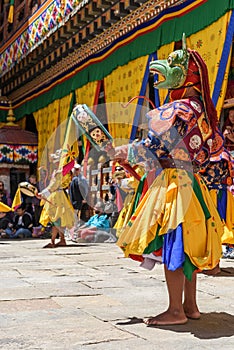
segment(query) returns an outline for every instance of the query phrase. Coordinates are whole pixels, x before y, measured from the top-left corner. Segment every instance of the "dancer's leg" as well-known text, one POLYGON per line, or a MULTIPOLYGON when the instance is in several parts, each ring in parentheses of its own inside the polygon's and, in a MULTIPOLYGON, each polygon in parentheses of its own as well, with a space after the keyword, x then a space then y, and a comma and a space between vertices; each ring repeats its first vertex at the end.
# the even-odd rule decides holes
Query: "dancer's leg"
POLYGON ((55 241, 58 233, 59 231, 58 232, 58 227, 54 226, 52 226, 51 237, 51 242, 54 246, 55 245, 55 241))
POLYGON ((167 285, 169 297, 169 305, 168 309, 164 312, 154 317, 144 320, 147 325, 163 325, 184 324, 187 322, 187 318, 184 312, 182 301, 182 297, 185 279, 182 268, 172 271, 168 270, 164 264, 165 268, 165 274, 167 285))
POLYGON ((195 271, 192 276, 192 280, 190 281, 187 279, 185 279, 184 294, 184 305, 183 303, 184 311, 185 313, 188 318, 197 319, 201 318, 200 317, 200 313, 196 302, 196 288, 197 278, 197 274, 195 271))
POLYGON ((57 227, 59 235, 59 239, 60 239, 58 243, 55 245, 56 247, 59 246, 66 246, 66 242, 64 233, 65 231, 65 229, 61 227, 57 227))
POLYGON ((58 233, 59 232, 57 227, 56 226, 52 226, 51 237, 51 243, 50 243, 43 247, 46 248, 52 248, 56 247, 55 241, 58 233))

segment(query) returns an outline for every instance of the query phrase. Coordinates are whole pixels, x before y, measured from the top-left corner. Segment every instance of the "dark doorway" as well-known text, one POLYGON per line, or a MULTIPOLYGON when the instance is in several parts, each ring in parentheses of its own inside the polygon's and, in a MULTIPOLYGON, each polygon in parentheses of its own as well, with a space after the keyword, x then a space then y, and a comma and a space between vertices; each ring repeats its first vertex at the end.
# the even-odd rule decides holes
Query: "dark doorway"
POLYGON ((18 183, 26 181, 26 173, 21 170, 19 170, 15 168, 11 168, 10 171, 10 194, 12 201, 14 197, 18 187, 18 183))

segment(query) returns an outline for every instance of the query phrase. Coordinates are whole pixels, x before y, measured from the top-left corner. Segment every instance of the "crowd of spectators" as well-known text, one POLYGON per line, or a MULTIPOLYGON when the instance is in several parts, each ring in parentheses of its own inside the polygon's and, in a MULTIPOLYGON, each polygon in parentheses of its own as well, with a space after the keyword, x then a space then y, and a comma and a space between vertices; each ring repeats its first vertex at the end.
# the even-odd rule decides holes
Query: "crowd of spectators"
MULTIPOLYGON (((77 243, 82 242, 115 242, 116 238, 114 234, 113 227, 118 215, 118 209, 114 202, 115 196, 111 192, 105 201, 100 199, 95 203, 92 209, 88 203, 88 196, 89 188, 87 180, 83 175, 79 164, 75 164, 73 170, 72 168, 70 185, 66 189, 66 193, 73 209, 75 218, 73 229, 66 229, 66 239, 70 239, 77 243), (110 201, 108 198, 111 197, 110 201)), ((43 207, 40 196, 31 196, 21 192, 22 202, 14 211, 4 212, 0 212, 0 238, 8 239, 41 238, 47 238, 52 236, 53 226, 53 222, 49 222, 46 227, 39 222, 43 207)), ((12 201, 8 193, 4 188, 4 183, 0 180, 0 202, 1 202, 11 207, 12 201)), ((34 186, 40 195, 41 187, 37 180, 36 175, 33 174, 28 177, 28 183, 34 186)))

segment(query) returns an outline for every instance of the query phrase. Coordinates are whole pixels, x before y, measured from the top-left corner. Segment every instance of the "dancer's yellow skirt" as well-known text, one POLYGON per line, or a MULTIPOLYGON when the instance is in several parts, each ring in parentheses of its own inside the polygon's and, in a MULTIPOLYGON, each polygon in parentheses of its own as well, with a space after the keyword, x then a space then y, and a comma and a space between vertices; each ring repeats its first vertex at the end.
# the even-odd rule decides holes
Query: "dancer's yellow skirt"
POLYGON ((117 245, 123 250, 126 257, 133 256, 142 256, 151 242, 158 236, 162 236, 174 230, 180 225, 182 225, 183 237, 183 248, 191 263, 200 270, 213 268, 217 265, 222 254, 221 237, 223 236, 224 226, 215 207, 208 190, 204 183, 200 178, 180 169, 165 169, 157 177, 143 198, 123 233, 120 236, 117 245))
POLYGON ((65 190, 57 190, 50 195, 44 205, 42 211, 40 218, 40 223, 44 226, 46 226, 49 222, 53 223, 60 222, 59 226, 63 227, 67 227, 69 229, 73 227, 74 225, 74 211, 70 201, 67 195, 64 191, 65 190))
MULTIPOLYGON (((227 194, 226 211, 226 219, 224 222, 224 232, 222 238, 222 243, 225 244, 230 244, 234 245, 234 196, 231 192, 227 190, 227 194)), ((210 191, 211 196, 214 203, 217 209, 217 202, 218 190, 215 189, 210 191)))

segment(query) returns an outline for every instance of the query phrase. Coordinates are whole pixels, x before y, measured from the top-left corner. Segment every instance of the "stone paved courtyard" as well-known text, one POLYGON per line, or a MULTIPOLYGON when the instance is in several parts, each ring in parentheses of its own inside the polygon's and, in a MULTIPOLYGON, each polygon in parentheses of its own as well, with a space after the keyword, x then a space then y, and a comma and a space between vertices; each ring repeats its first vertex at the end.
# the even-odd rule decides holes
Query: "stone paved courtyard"
POLYGON ((221 273, 215 277, 198 274, 198 302, 202 315, 199 321, 190 320, 184 326, 167 326, 154 328, 146 327, 142 319, 165 310, 167 303, 166 285, 162 265, 157 266, 153 271, 147 271, 139 267, 138 263, 123 257, 122 253, 115 244, 99 244, 79 245, 68 242, 68 246, 54 249, 43 249, 44 245, 50 241, 37 239, 33 240, 0 240, 0 349, 7 350, 48 350, 143 350, 169 350, 234 349, 234 259, 221 260, 221 273))

